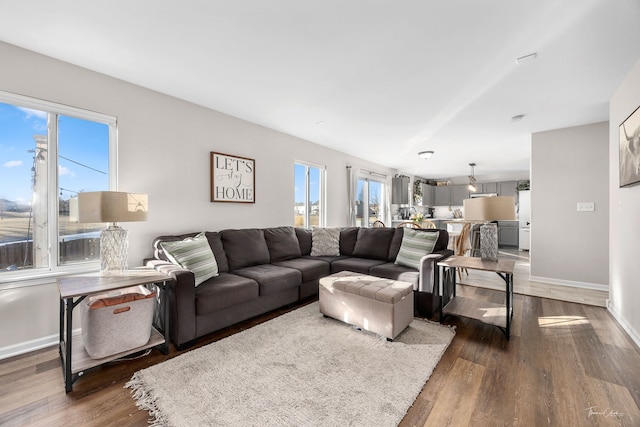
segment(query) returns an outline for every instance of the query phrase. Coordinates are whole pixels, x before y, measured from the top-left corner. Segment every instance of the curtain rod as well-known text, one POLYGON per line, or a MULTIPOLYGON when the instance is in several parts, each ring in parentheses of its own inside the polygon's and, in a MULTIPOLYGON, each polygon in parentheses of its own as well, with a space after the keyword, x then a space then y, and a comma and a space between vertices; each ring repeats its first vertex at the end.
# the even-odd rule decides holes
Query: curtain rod
MULTIPOLYGON (((358 169, 359 174, 360 173, 372 175, 377 176, 381 178, 387 178, 387 175, 380 173, 371 171, 364 169, 358 169)), ((348 165, 345 167, 349 169, 353 167, 351 165, 348 165)))

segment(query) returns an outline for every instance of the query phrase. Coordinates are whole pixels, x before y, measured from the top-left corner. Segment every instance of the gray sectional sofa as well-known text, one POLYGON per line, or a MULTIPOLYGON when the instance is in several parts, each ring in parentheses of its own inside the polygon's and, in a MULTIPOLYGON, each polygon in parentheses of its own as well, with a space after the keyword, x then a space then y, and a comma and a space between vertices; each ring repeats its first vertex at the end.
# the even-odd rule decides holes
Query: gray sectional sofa
POLYGON ((153 242, 154 258, 145 261, 147 265, 176 278, 167 288, 165 303, 170 305, 170 339, 179 348, 187 347, 200 337, 239 322, 284 306, 316 296, 319 292, 318 279, 340 271, 350 271, 409 282, 414 285, 416 315, 431 318, 439 306, 439 298, 433 292, 438 273, 435 263, 451 255, 452 251, 447 249, 448 235, 447 230, 423 230, 440 233, 432 254, 422 258, 420 270, 394 264, 402 242, 404 228, 341 228, 339 232, 339 256, 311 256, 313 241, 311 230, 291 227, 266 228, 231 229, 205 233, 218 267, 218 274, 195 287, 195 277, 192 272, 170 262, 160 242, 178 241, 198 233, 158 237, 153 242))

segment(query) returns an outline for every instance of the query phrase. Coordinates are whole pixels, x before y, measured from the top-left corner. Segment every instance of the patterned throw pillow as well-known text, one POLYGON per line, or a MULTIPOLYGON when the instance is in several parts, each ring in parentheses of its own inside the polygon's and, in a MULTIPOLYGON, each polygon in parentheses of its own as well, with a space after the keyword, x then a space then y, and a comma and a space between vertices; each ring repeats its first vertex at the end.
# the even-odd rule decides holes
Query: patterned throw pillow
POLYGON ((419 271, 421 258, 426 255, 432 253, 439 236, 439 232, 431 232, 421 231, 405 228, 400 249, 396 258, 395 263, 396 264, 418 269, 419 271))
POLYGON ((312 231, 312 243, 311 256, 336 256, 340 255, 339 246, 340 228, 314 228, 312 231))
POLYGON ((181 241, 169 242, 164 242, 160 243, 167 256, 171 262, 193 272, 195 276, 195 287, 212 277, 218 276, 218 267, 213 253, 204 232, 202 232, 192 238, 187 238, 181 241))

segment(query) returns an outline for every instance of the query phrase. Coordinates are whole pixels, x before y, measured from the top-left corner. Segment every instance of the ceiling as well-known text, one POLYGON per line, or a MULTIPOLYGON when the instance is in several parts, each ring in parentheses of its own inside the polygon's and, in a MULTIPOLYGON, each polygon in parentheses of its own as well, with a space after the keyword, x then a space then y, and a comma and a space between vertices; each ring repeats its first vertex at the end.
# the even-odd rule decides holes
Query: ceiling
POLYGON ((114 0, 99 2, 75 0, 41 2, 0 0, 0 40, 10 43, 287 133, 403 172, 429 178, 454 178, 469 175, 469 162, 476 162, 475 177, 528 176, 531 133, 608 120, 608 99, 640 57, 640 0, 461 0, 451 1, 417 0, 394 2, 387 0, 183 0, 114 0), (426 161, 416 155, 425 149, 436 153, 426 161), (534 53, 538 58, 517 63, 516 58, 534 53), (511 121, 515 115, 526 115, 521 121, 511 121))

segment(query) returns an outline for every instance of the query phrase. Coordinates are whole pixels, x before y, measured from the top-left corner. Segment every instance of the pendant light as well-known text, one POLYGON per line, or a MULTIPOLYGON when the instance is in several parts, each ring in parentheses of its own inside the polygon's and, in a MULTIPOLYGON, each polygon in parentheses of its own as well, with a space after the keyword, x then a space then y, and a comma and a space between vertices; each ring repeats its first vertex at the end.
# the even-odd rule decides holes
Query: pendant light
POLYGON ((474 173, 474 168, 476 165, 476 163, 468 163, 471 168, 471 175, 468 176, 469 180, 469 183, 468 188, 470 192, 476 192, 476 185, 475 187, 476 179, 474 173))

